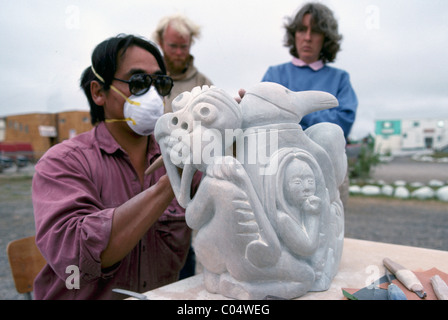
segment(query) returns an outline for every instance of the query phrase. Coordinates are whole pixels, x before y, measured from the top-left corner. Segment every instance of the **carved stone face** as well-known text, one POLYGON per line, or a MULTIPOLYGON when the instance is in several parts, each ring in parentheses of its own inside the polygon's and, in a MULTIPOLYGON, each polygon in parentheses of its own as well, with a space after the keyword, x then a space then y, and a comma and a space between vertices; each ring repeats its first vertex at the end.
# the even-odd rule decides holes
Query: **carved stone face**
POLYGON ((293 206, 299 207, 302 202, 311 196, 315 194, 316 188, 314 175, 309 165, 306 163, 295 158, 287 167, 285 171, 285 177, 287 177, 285 188, 284 195, 287 201, 293 206))
POLYGON ((226 131, 237 129, 241 127, 242 118, 240 108, 237 102, 223 90, 213 87, 204 86, 195 88, 190 92, 185 92, 179 95, 172 103, 173 111, 162 116, 157 122, 154 134, 160 146, 169 178, 179 203, 184 206, 191 200, 189 196, 191 183, 194 173, 198 170, 204 172, 207 166, 212 162, 214 158, 225 154, 227 148, 231 147, 234 139, 226 139, 226 131), (177 168, 184 169, 181 173, 177 168))

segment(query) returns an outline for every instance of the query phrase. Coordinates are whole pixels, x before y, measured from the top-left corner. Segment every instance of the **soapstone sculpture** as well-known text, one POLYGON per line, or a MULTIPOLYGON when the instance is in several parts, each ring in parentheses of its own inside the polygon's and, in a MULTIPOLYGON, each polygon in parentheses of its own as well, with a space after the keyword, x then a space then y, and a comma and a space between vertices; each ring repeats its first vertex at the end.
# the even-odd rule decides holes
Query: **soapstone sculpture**
POLYGON ((299 124, 302 117, 311 112, 336 107, 338 103, 336 98, 330 94, 318 91, 293 92, 278 84, 262 82, 247 91, 239 104, 221 88, 203 86, 181 94, 173 101, 173 112, 163 115, 156 124, 155 136, 160 146, 165 166, 179 204, 186 209, 186 223, 197 232, 193 244, 197 258, 203 267, 204 284, 208 291, 237 299, 262 299, 268 295, 290 299, 302 296, 309 291, 326 291, 337 272, 342 252, 344 232, 344 211, 338 188, 342 184, 347 172, 344 132, 338 126, 330 123, 317 124, 303 131, 299 124), (202 180, 195 194, 191 195, 191 182, 197 169, 202 172, 202 180))

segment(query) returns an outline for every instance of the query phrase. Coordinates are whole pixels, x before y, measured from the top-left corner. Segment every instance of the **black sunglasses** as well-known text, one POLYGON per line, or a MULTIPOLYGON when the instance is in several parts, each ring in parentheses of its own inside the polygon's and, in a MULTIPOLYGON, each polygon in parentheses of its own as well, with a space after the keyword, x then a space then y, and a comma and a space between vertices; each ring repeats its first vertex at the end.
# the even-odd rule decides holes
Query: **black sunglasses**
POLYGON ((173 86, 173 82, 172 78, 166 75, 162 75, 154 74, 153 75, 147 74, 133 74, 129 80, 125 80, 114 78, 116 80, 126 83, 128 83, 131 94, 138 96, 142 95, 149 91, 151 84, 154 83, 154 86, 158 92, 161 96, 165 96, 169 94, 173 86))

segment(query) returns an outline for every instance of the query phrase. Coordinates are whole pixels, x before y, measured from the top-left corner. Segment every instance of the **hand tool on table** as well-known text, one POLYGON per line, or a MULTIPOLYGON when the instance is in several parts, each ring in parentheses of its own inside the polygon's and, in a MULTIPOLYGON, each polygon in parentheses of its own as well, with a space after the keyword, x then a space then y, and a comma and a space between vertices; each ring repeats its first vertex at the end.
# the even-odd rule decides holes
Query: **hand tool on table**
POLYGON ((148 300, 148 298, 143 294, 135 292, 128 290, 116 288, 115 288, 111 291, 125 295, 127 295, 134 298, 141 300, 148 300))
POLYGON ((439 275, 434 275, 430 280, 433 287, 434 291, 436 295, 439 300, 448 300, 448 285, 443 281, 439 275))
POLYGON ((392 279, 391 279, 389 270, 386 267, 386 276, 387 280, 389 283, 387 290, 388 292, 388 300, 407 300, 407 298, 405 294, 397 285, 393 284, 392 279))
POLYGON ((353 295, 346 291, 347 290, 342 289, 343 294, 347 299, 352 300, 358 300, 358 298, 357 298, 353 295))
POLYGON ((409 290, 415 293, 423 300, 427 295, 424 290, 423 286, 417 277, 412 271, 407 269, 401 265, 395 262, 388 258, 384 258, 383 263, 387 269, 389 269, 402 284, 409 290))

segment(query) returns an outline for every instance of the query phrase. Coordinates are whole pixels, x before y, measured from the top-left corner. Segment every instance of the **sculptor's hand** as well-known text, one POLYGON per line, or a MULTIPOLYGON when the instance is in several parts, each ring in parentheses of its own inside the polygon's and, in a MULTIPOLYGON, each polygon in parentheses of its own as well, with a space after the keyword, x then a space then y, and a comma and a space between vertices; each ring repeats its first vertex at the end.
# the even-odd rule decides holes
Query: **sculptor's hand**
POLYGON ((240 103, 246 92, 244 89, 239 89, 238 94, 240 96, 236 97, 235 96, 235 100, 238 102, 236 103, 240 103))

